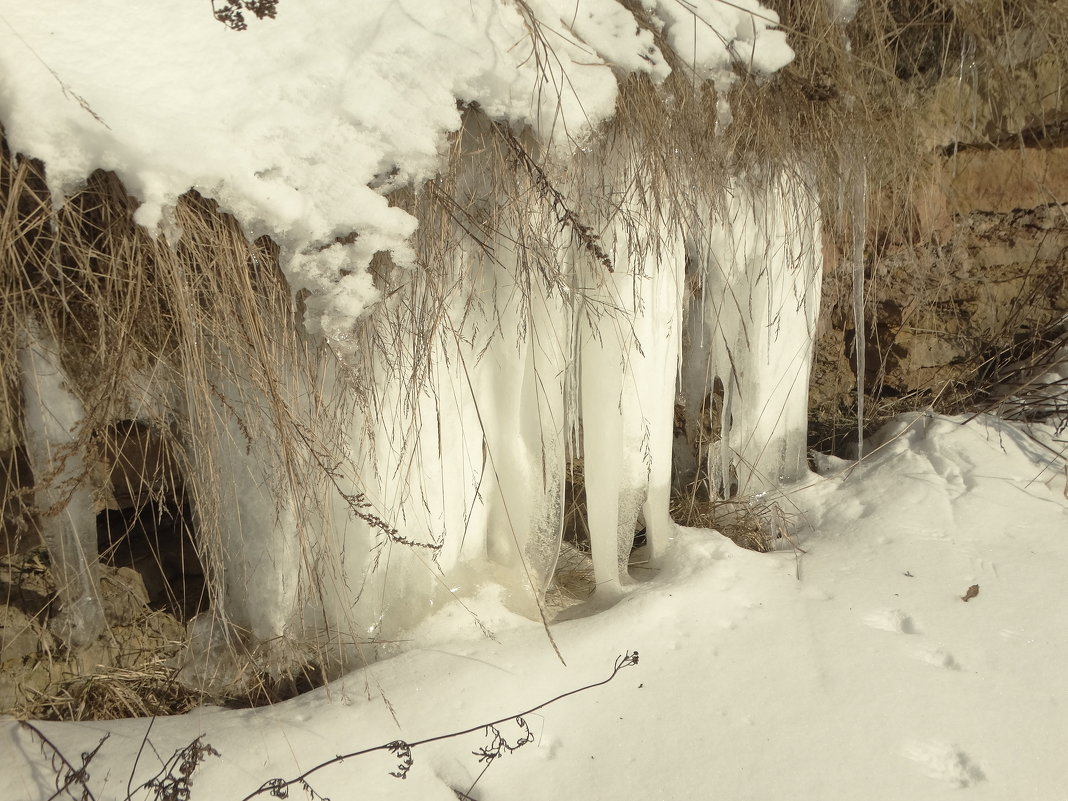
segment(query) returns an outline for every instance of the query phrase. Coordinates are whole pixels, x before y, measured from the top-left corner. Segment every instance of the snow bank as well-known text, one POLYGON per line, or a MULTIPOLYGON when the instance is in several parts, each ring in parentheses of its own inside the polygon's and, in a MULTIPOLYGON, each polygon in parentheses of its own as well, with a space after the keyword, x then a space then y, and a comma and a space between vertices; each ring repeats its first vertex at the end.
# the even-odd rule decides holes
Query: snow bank
MULTIPOLYGON (((396 800, 455 799, 454 788, 477 798, 701 798, 763 798, 959 799, 962 791, 981 799, 1056 798, 1067 784, 1064 666, 1068 609, 1055 601, 1068 578, 1064 470, 1047 470, 1051 456, 1031 438, 1049 444, 1053 429, 981 418, 962 426, 962 419, 915 415, 894 423, 879 439, 886 444, 870 458, 862 481, 847 462, 792 494, 807 553, 754 554, 711 532, 677 528, 675 548, 658 576, 600 615, 562 623, 553 629, 569 666, 563 667, 545 646, 540 626, 502 613, 492 597, 472 599, 472 608, 496 628, 497 640, 470 638, 466 615, 453 607, 440 608, 419 630, 427 645, 289 702, 247 712, 205 708, 177 718, 37 725, 70 758, 91 750, 110 732, 88 770, 90 788, 97 799, 117 799, 160 770, 162 760, 200 735, 222 755, 208 758, 193 773, 192 798, 242 798, 273 777, 290 778, 337 754, 402 739, 410 742, 471 727, 479 731, 412 749, 413 764, 404 782, 389 775, 397 763, 385 753, 350 759, 309 777, 315 793, 339 799, 356 787, 369 797, 396 800), (603 687, 571 696, 526 717, 535 740, 487 767, 474 753, 489 741, 479 724, 516 713, 607 675, 615 656, 636 648, 642 661, 603 687)), ((12 720, 0 721, 0 752, 6 766, 1 801, 46 797, 54 793, 53 774, 29 733, 12 720)))

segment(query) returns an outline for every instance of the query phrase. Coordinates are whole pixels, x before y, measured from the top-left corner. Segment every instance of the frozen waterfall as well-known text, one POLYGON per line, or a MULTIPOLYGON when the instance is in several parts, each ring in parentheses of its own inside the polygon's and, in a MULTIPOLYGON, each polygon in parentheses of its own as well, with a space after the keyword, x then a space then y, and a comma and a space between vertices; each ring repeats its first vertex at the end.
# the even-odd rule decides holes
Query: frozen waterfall
POLYGON ((388 535, 358 519, 339 523, 346 575, 336 601, 363 622, 362 635, 392 636, 414 625, 436 607, 471 596, 487 581, 505 586, 505 603, 531 616, 551 577, 560 543, 566 443, 581 449, 597 595, 610 602, 628 583, 627 563, 636 528, 645 525, 654 562, 670 545, 674 525, 669 512, 674 417, 678 394, 682 393, 691 427, 708 397, 719 391, 717 441, 709 450, 709 473, 720 496, 766 492, 805 474, 807 390, 821 274, 819 218, 814 199, 798 179, 784 175, 764 183, 736 182, 723 205, 708 208, 700 224, 671 227, 637 195, 610 221, 601 237, 612 271, 573 241, 559 248, 554 277, 527 268, 513 237, 500 235, 491 248, 463 248, 449 269, 457 290, 442 300, 411 297, 386 301, 393 332, 414 307, 438 316, 430 339, 398 337, 399 347, 378 366, 374 407, 358 421, 352 435, 360 493, 396 532, 388 535))
POLYGON ((501 228, 491 240, 459 246, 434 280, 414 281, 382 302, 367 323, 379 343, 371 352, 369 389, 347 432, 346 467, 335 470, 332 512, 323 526, 302 519, 297 499, 277 494, 286 484, 270 474, 262 441, 247 442, 219 410, 216 461, 241 478, 224 498, 220 518, 226 578, 216 614, 251 632, 253 644, 315 630, 340 648, 404 638, 430 613, 450 605, 482 627, 466 602, 493 584, 509 608, 537 620, 560 549, 567 459, 582 458, 597 607, 617 599, 632 581, 627 568, 637 528, 645 527, 652 567, 670 547, 675 527, 669 511, 677 408, 681 398, 691 442, 705 437, 710 495, 722 498, 758 495, 797 480, 805 474, 807 391, 821 275, 819 218, 815 200, 797 176, 783 174, 770 181, 734 181, 722 201, 703 206, 699 216, 666 213, 635 188, 623 197, 597 234, 605 259, 563 232, 535 269, 516 232, 501 228))

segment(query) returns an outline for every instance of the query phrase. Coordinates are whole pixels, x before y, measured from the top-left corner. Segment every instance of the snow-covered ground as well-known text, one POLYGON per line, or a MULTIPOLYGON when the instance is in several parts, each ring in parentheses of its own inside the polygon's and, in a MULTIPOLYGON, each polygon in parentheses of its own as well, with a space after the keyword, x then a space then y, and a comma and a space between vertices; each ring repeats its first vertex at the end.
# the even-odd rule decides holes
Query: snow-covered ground
MULTIPOLYGON (((406 780, 394 778, 399 759, 385 751, 349 759, 308 776, 315 795, 293 785, 292 798, 456 799, 453 788, 487 800, 543 798, 718 799, 1064 799, 1068 781, 1068 679, 1068 612, 1059 599, 1068 583, 1068 509, 1064 462, 1051 461, 1050 445, 1065 453, 1046 427, 913 414, 890 425, 879 448, 860 465, 827 459, 824 471, 790 494, 801 552, 745 552, 713 531, 680 528, 664 567, 608 610, 552 627, 567 666, 559 663, 539 624, 503 612, 490 582, 469 606, 497 637, 485 639, 469 614, 454 605, 423 623, 421 646, 292 701, 253 711, 200 710, 178 718, 107 723, 37 724, 68 757, 77 757, 111 733, 89 767, 89 785, 97 799, 121 798, 160 770, 161 760, 199 735, 216 750, 193 774, 193 799, 241 799, 272 778, 290 779, 333 757, 398 740, 413 742, 507 718, 575 688, 608 678, 616 658, 635 649, 641 657, 607 684, 566 698, 524 717, 534 741, 485 765, 473 752, 491 743, 484 731, 415 747, 406 780)), ((0 800, 49 798, 55 778, 37 742, 14 721, 4 721, 0 743, 5 778, 0 800)), ((521 733, 513 722, 498 727, 513 742, 521 733)))

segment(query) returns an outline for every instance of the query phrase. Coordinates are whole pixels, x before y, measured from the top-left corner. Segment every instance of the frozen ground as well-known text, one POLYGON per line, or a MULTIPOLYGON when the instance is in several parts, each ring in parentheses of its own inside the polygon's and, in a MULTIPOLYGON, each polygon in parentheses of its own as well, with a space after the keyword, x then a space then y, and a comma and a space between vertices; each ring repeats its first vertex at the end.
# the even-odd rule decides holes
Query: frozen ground
MULTIPOLYGON (((903 418, 884 433, 885 443, 859 467, 829 459, 822 476, 791 493, 803 553, 748 553, 712 531, 681 529, 665 565, 652 580, 636 585, 610 610, 553 626, 566 666, 558 662, 539 625, 503 612, 490 583, 468 604, 497 635, 489 641, 460 607, 444 608, 419 631, 423 646, 350 675, 332 686, 271 708, 252 711, 201 710, 183 717, 156 720, 133 772, 149 721, 38 725, 68 757, 91 749, 106 731, 110 736, 90 765, 89 785, 98 800, 118 798, 160 770, 160 759, 200 735, 216 750, 193 774, 193 799, 241 799, 274 776, 288 779, 332 757, 400 739, 412 742, 502 719, 610 674, 615 657, 636 649, 641 658, 606 685, 571 696, 525 717, 534 741, 485 767, 472 752, 491 743, 483 731, 416 747, 407 780, 393 778, 398 758, 384 752, 353 758, 308 777, 315 797, 293 785, 292 798, 455 799, 454 788, 486 801, 538 798, 694 799, 1064 799, 1068 781, 1068 679, 1068 612, 1060 597, 1068 583, 1068 509, 1064 468, 1039 441, 1064 451, 1044 425, 1025 430, 987 417, 971 421, 918 415, 903 418)), ((0 800, 49 798, 55 779, 39 747, 13 720, 0 723, 0 763, 6 765, 0 800)), ((514 723, 499 727, 505 737, 520 736, 514 723)))

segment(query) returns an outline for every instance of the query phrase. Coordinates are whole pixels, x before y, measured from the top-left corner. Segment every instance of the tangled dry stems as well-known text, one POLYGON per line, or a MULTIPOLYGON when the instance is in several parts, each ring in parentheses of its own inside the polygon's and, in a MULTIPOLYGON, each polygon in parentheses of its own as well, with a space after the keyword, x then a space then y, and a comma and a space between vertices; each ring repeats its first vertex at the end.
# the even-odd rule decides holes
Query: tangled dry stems
POLYGON ((55 687, 35 692, 26 704, 14 710, 15 715, 23 719, 58 720, 103 720, 181 714, 199 706, 205 700, 202 694, 191 690, 175 680, 173 669, 159 661, 151 661, 135 669, 112 667, 84 676, 74 676, 55 687))

